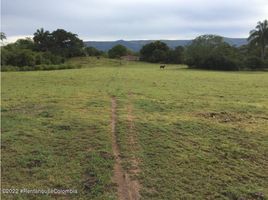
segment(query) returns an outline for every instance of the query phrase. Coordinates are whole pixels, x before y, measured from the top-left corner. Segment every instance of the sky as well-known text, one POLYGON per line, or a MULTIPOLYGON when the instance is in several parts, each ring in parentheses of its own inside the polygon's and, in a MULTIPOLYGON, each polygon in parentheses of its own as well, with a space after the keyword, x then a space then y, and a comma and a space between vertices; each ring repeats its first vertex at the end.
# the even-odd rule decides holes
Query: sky
POLYGON ((243 38, 248 37, 249 31, 255 27, 258 21, 262 21, 268 18, 268 0, 1 0, 1 31, 5 33, 9 41, 13 41, 19 38, 24 37, 32 36, 35 31, 42 27, 46 30, 52 31, 61 28, 76 33, 78 37, 86 41, 91 41, 134 40, 149 39, 153 40, 162 39, 191 39, 203 34, 215 34, 227 37, 238 38, 243 38))

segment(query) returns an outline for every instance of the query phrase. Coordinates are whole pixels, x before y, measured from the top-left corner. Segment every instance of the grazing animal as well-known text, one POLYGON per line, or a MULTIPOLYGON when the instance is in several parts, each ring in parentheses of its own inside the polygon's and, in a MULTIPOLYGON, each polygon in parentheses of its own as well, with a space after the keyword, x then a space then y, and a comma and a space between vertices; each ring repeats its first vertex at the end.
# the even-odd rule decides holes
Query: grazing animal
POLYGON ((160 65, 160 69, 163 69, 167 66, 164 65, 160 65))

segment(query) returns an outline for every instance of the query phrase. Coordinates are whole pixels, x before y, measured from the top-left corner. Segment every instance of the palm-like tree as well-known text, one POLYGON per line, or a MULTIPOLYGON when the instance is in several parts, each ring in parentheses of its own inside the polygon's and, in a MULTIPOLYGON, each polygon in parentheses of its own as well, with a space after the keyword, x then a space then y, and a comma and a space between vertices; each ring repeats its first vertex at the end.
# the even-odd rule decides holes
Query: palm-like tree
POLYGON ((256 28, 251 31, 250 30, 250 35, 248 39, 249 42, 253 45, 259 46, 261 50, 261 57, 264 61, 265 57, 265 51, 268 44, 268 21, 266 20, 262 21, 264 22, 258 22, 256 28))
POLYGON ((40 29, 38 29, 34 34, 33 41, 34 39, 34 41, 37 45, 39 50, 44 51, 46 51, 48 49, 49 41, 50 34, 49 31, 44 31, 44 29, 42 28, 40 29))
POLYGON ((0 39, 2 42, 5 38, 6 40, 6 36, 4 32, 1 32, 0 35, 0 39))

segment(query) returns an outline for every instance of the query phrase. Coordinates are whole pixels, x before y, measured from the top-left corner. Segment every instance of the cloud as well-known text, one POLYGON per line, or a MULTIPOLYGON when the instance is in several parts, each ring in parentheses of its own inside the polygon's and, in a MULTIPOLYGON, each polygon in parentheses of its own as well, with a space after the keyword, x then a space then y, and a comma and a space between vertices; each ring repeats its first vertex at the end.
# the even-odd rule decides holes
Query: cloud
POLYGON ((247 37, 249 31, 255 27, 257 21, 264 20, 268 12, 268 2, 265 0, 213 0, 164 0, 96 0, 59 0, 55 1, 49 0, 2 0, 2 30, 7 36, 30 35, 34 33, 36 29, 42 27, 51 31, 60 28, 76 33, 84 39, 91 40, 139 39, 186 39, 195 37, 200 34, 213 33, 229 37, 247 37))

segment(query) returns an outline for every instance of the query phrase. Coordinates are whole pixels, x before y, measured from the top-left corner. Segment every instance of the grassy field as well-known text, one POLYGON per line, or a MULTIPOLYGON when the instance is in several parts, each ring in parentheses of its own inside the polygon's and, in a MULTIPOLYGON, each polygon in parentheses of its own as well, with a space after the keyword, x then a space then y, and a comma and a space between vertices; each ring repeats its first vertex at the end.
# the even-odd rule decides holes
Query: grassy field
POLYGON ((137 179, 139 183, 141 199, 241 199, 268 199, 268 72, 221 72, 190 70, 182 66, 169 65, 166 69, 160 70, 158 65, 139 62, 120 62, 115 60, 88 58, 77 58, 68 62, 81 65, 82 69, 51 71, 21 72, 2 72, 2 139, 1 143, 2 165, 1 188, 6 189, 39 189, 56 188, 77 190, 78 194, 66 195, 2 194, 2 199, 91 199, 96 200, 117 199, 116 185, 112 180, 115 161, 112 144, 113 136, 111 132, 111 101, 113 96, 116 102, 116 122, 115 127, 116 141, 120 150, 122 167, 133 179, 137 179))

